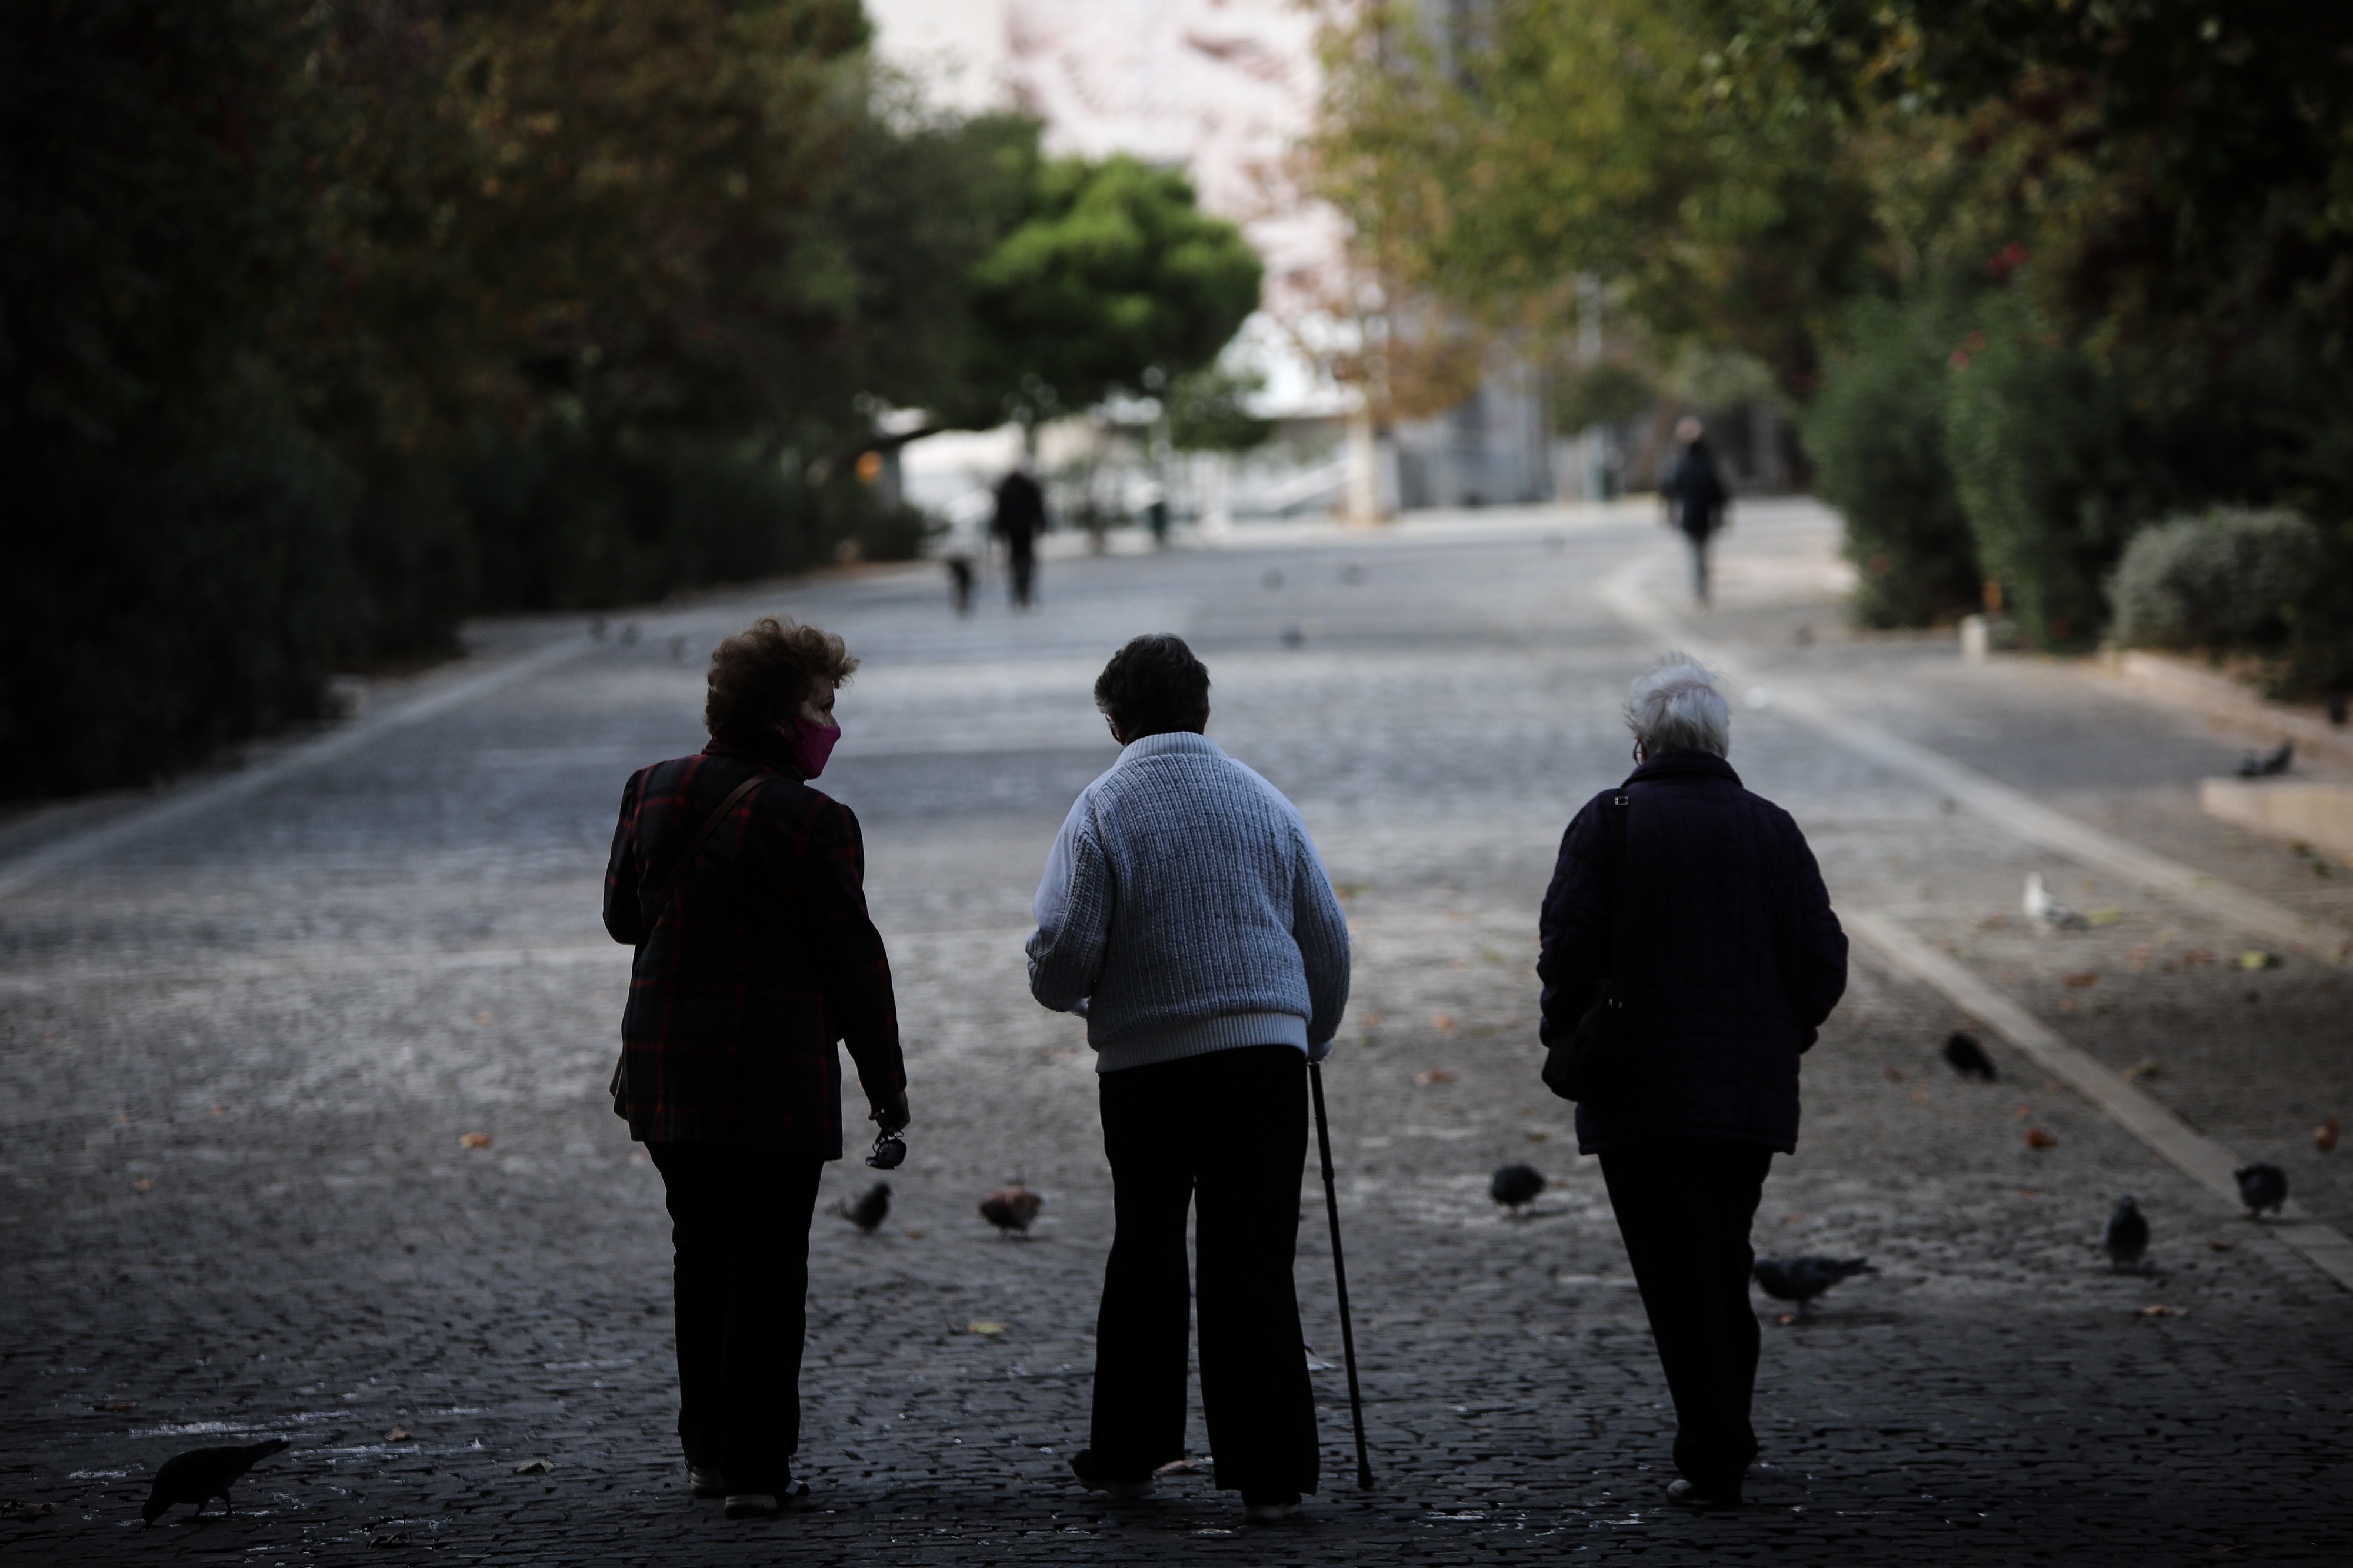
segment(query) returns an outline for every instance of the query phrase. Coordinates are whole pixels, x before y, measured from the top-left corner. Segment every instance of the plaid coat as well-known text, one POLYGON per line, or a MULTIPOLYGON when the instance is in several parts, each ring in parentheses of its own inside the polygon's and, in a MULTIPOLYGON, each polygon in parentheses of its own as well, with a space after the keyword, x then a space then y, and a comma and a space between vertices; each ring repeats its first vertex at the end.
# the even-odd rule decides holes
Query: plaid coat
POLYGON ((832 1159, 842 1155, 839 1041, 846 1042, 870 1100, 895 1094, 905 1087, 887 952, 863 901, 861 830, 849 809, 745 752, 715 740, 700 754, 657 763, 634 773, 625 788, 604 891, 604 923, 616 941, 638 946, 622 1026, 625 1071, 616 1107, 637 1140, 761 1146, 832 1159), (649 910, 701 824, 738 784, 756 773, 769 776, 714 830, 666 910, 649 910))

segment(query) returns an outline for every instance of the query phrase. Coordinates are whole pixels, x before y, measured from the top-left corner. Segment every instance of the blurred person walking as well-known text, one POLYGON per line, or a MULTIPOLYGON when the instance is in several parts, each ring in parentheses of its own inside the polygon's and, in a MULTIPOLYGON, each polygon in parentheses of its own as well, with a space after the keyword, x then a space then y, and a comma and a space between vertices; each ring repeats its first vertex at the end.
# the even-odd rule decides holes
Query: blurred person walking
POLYGON ((1708 552, 1711 540, 1723 526, 1729 492, 1719 475, 1700 419, 1686 416, 1676 425, 1675 435, 1681 449, 1661 485, 1661 496, 1668 503, 1672 522, 1684 534, 1690 546, 1694 599, 1700 605, 1708 605, 1711 595, 1708 552))
POLYGON ((838 636, 765 616, 720 644, 709 667, 704 750, 638 771, 625 788, 605 887, 604 922, 615 940, 637 946, 613 1102, 661 1174, 672 1225, 681 1437, 694 1497, 724 1496, 728 1518, 767 1517, 808 1490, 790 1477, 799 1433, 798 1380, 805 1336, 808 1230, 823 1163, 842 1156, 839 1039, 853 1056, 873 1121, 891 1132, 910 1118, 887 954, 864 902, 861 829, 849 809, 812 788, 839 737, 834 694, 858 666, 838 636))
POLYGON ((1318 1442, 1293 1273, 1307 1131, 1307 1062, 1324 1059, 1345 1010, 1349 977, 1348 930, 1325 871, 1298 812, 1278 790, 1207 738, 1209 674, 1180 638, 1146 635, 1113 656, 1093 689, 1122 754, 1077 800, 1054 842, 1034 907, 1038 929, 1028 943, 1032 994, 1047 1007, 1082 1014, 1096 1054, 1103 1137, 1114 1184, 1115 1230, 1101 1303, 1089 1445, 1071 1465, 1082 1485, 1124 1499, 1148 1494, 1155 1468, 1185 1456, 1188 1311, 1187 1209, 1197 1205, 1199 1373, 1217 1486, 1240 1492, 1249 1519, 1282 1519, 1318 1487, 1318 1442))
POLYGON ((1845 988, 1847 943, 1804 836, 1785 811, 1746 789, 1727 761, 1730 713, 1710 674, 1687 656, 1671 653, 1633 682, 1625 709, 1637 765, 1623 784, 1597 795, 1569 822, 1540 918, 1541 1036, 1548 1047, 1568 1041, 1589 1008, 1611 1001, 1624 1007, 1620 1053, 1604 1088, 1580 1100, 1575 1118, 1581 1152, 1597 1153, 1676 1409, 1672 1501, 1703 1508, 1738 1506, 1746 1468, 1758 1451, 1749 1416, 1761 1338, 1749 1300, 1750 1228, 1774 1152, 1793 1152, 1799 1127, 1799 1061, 1845 988))
POLYGON ((997 486, 990 533, 1006 543, 1012 602, 1018 607, 1029 607, 1032 600, 1036 564, 1036 540, 1046 529, 1048 521, 1043 490, 1025 463, 1008 472, 997 486))

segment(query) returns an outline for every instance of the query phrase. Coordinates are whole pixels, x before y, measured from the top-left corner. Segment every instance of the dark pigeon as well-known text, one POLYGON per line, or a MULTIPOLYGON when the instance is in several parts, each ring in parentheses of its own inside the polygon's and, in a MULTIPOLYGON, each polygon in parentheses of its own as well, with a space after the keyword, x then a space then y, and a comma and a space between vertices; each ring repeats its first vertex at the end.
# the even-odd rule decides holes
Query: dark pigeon
POLYGON ((2267 754, 2249 752, 2242 757, 2237 768, 2238 776, 2246 777, 2273 776, 2288 773, 2295 748, 2295 742, 2291 738, 2283 741, 2277 749, 2267 754))
POLYGON ((2233 1173, 2243 1205, 2252 1215, 2259 1216, 2264 1210, 2279 1213, 2288 1194, 2287 1174, 2275 1164, 2258 1162, 2238 1169, 2233 1173))
POLYGON ((2120 1197, 2104 1228, 2101 1245, 2111 1259, 2114 1268, 2119 1270, 2138 1266, 2147 1252, 2150 1237, 2150 1227, 2134 1195, 2128 1193, 2120 1197))
POLYGON ((1547 1178, 1524 1163, 1501 1166, 1493 1173, 1490 1191, 1493 1201, 1507 1207, 1516 1215, 1548 1185, 1547 1178))
POLYGON ((1864 1272, 1878 1272, 1863 1258, 1843 1259, 1809 1256, 1787 1259, 1759 1258, 1753 1265, 1752 1275, 1767 1295, 1775 1299, 1797 1303, 1801 1313, 1812 1300, 1841 1280, 1864 1272))
POLYGON ((865 1194, 854 1200, 844 1199, 836 1211, 844 1218, 857 1225, 862 1233, 871 1236, 885 1222, 890 1209, 892 1190, 888 1182, 878 1182, 865 1194))
POLYGON ((993 1193, 979 1204, 979 1213, 998 1229, 1001 1237, 1026 1233, 1045 1201, 1043 1195, 1017 1184, 993 1193))
POLYGON ((229 1505, 229 1488, 258 1462, 291 1446, 287 1438, 273 1437, 248 1446, 205 1447, 183 1453, 166 1461, 156 1472, 150 1496, 142 1510, 143 1521, 150 1525, 171 1507, 181 1502, 192 1503, 201 1515, 206 1502, 216 1496, 221 1499, 226 1511, 229 1505))
POLYGON ((1943 1047, 1943 1055, 1947 1063, 1964 1077, 1992 1082, 1999 1077, 1993 1062, 1978 1039, 1967 1032, 1955 1031, 1948 1035, 1943 1047))

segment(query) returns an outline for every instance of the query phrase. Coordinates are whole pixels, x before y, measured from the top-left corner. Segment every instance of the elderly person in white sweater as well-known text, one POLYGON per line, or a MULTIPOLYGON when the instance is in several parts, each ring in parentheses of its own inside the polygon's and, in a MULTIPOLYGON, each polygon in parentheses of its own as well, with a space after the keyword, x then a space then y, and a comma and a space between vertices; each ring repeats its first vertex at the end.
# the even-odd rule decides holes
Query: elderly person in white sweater
POLYGON ((1083 1014, 1097 1060, 1104 1145, 1113 1176, 1116 1227, 1100 1312, 1090 1446, 1071 1461, 1082 1484, 1121 1499, 1147 1495, 1156 1467, 1183 1457, 1187 1398, 1187 1206, 1198 1202, 1199 1373, 1218 1486, 1240 1492, 1249 1519, 1281 1519, 1317 1489, 1318 1443, 1292 1270, 1307 1134, 1306 1064, 1325 1055, 1345 1010, 1350 969, 1346 922, 1302 818, 1282 793, 1207 738, 1208 672, 1179 637, 1136 637, 1110 660, 1093 690, 1123 752, 1080 796, 1058 835, 1033 908, 1038 928, 1028 945, 1033 994, 1048 1008, 1083 1014))

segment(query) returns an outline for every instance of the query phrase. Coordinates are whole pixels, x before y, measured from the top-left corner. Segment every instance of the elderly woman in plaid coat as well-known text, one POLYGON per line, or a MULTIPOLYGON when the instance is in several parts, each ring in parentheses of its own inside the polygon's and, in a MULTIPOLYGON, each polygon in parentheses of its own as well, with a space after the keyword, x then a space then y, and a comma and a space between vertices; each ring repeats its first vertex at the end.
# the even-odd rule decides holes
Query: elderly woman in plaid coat
POLYGON ((797 1384, 805 1331, 808 1231, 823 1163, 842 1156, 838 1041, 849 1047, 875 1122, 893 1131, 909 1120, 888 957, 862 899, 863 842, 853 813, 811 786, 839 735, 833 694, 857 667, 839 637, 769 616, 723 643, 712 658, 705 720, 712 740, 701 752, 642 768, 626 784, 607 879, 603 918, 613 938, 637 947, 614 1103, 662 1175, 673 1227, 681 1436, 692 1494, 725 1498, 729 1518, 766 1516, 808 1490, 790 1478, 799 1424, 797 1384))

